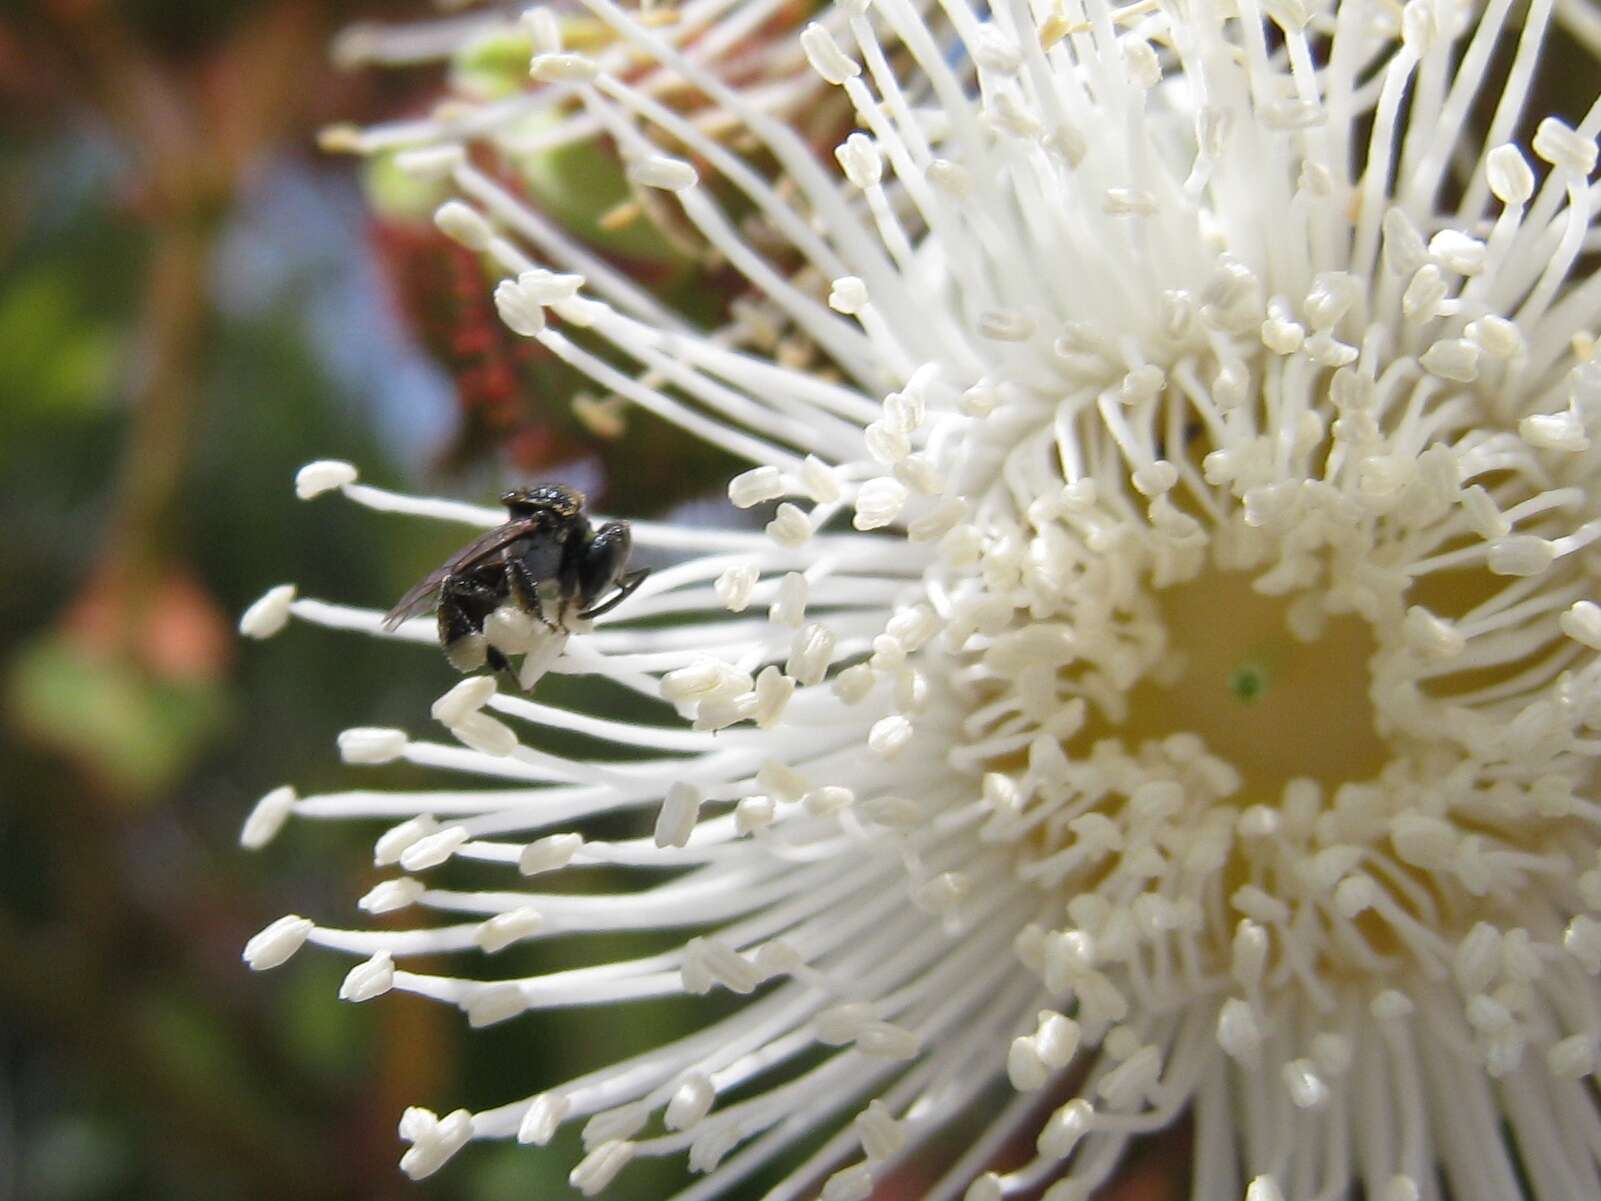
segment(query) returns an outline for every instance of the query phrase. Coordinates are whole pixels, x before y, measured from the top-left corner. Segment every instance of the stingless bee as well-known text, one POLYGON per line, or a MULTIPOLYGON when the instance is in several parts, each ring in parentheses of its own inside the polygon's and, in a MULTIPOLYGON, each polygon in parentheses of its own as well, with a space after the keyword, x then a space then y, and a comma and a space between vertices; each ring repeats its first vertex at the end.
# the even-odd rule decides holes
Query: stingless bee
MULTIPOLYGON (((613 520, 595 530, 583 512, 586 499, 581 492, 557 483, 511 489, 499 498, 508 510, 508 521, 474 540, 405 594, 383 619, 384 629, 393 630, 409 617, 433 607, 436 611, 439 640, 448 661, 460 671, 471 672, 485 665, 513 680, 507 649, 529 651, 532 638, 492 637, 485 625, 507 608, 526 617, 528 629, 563 636, 570 631, 569 621, 587 621, 610 611, 630 595, 648 575, 648 569, 625 571, 632 546, 629 524, 613 520)), ((522 687, 533 684, 524 671, 522 687)), ((514 623, 501 619, 501 631, 514 623)))

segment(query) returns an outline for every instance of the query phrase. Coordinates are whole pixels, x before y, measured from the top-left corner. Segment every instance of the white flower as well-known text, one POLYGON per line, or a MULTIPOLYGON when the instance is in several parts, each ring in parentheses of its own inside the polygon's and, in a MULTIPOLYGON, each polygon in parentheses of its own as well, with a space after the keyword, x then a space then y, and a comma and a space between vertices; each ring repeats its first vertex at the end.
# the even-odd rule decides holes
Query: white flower
MULTIPOLYGON (((333 43, 333 57, 343 68, 444 66, 445 91, 428 109, 368 127, 340 123, 323 130, 320 141, 325 150, 358 154, 376 162, 369 189, 380 210, 413 215, 443 188, 460 193, 507 224, 548 263, 578 272, 653 319, 668 319, 668 311, 568 227, 574 218, 623 253, 662 253, 659 241, 628 241, 621 231, 663 210, 653 188, 689 185, 694 169, 664 154, 627 162, 625 199, 609 194, 604 208, 580 214, 587 190, 612 190, 612 173, 600 158, 560 159, 557 151, 605 140, 606 122, 582 103, 583 87, 602 73, 623 73, 639 93, 672 107, 709 136, 726 136, 735 124, 720 106, 683 90, 674 72, 641 61, 625 38, 565 0, 525 8, 451 0, 440 7, 464 10, 426 20, 366 21, 347 27, 333 43), (498 185, 508 180, 543 203, 519 204, 498 185)), ((821 85, 792 31, 797 12, 775 0, 695 0, 677 7, 643 5, 636 17, 766 113, 788 114, 814 107, 821 85)), ((586 397, 575 402, 574 414, 600 436, 616 433, 615 399, 586 397)), ((488 233, 457 206, 446 205, 436 216, 444 232, 478 248, 488 233)), ((497 295, 507 326, 526 337, 538 333, 497 295)), ((682 250, 694 252, 666 223, 655 222, 655 231, 682 250)), ((842 11, 821 19, 836 30, 845 28, 842 11)))
MULTIPOLYGON (((477 180, 451 221, 501 268, 528 334, 609 390, 749 460, 729 495, 768 522, 765 533, 636 525, 637 543, 679 557, 554 663, 671 704, 647 725, 476 688, 444 707, 468 748, 396 731, 349 731, 353 761, 405 759, 466 778, 455 791, 266 796, 244 839, 257 846, 289 815, 391 818, 376 858, 407 870, 361 902, 374 913, 410 905, 459 919, 404 932, 273 926, 266 967, 306 940, 368 958, 345 985, 352 999, 403 988, 458 1006, 476 1026, 551 1007, 723 990, 749 999, 688 1037, 479 1114, 407 1112, 407 1170, 425 1175, 472 1137, 545 1143, 563 1121, 585 1123, 574 1186, 593 1194, 640 1156, 685 1155, 709 1197, 805 1141, 819 1146, 780 1191, 855 1199, 939 1132, 981 1114, 980 1132, 928 1196, 1088 1198, 1134 1137, 1191 1115, 1196 1199, 1600 1196, 1601 864, 1594 758, 1601 745, 1601 610, 1592 599, 1601 525, 1597 142, 1601 105, 1575 127, 1526 111, 1551 8, 1424 3, 1213 5, 946 4, 951 30, 932 32, 908 0, 844 4, 848 25, 801 39, 819 74, 846 90, 860 125, 832 162, 605 0, 590 2, 630 47, 701 89, 760 144, 746 160, 605 68, 572 85, 588 113, 767 299, 771 354, 745 354, 650 307, 608 274, 548 303, 521 282, 538 264, 514 197, 477 180), (674 952, 517 980, 411 974, 405 958, 601 930, 683 931, 674 952), (637 891, 596 897, 507 884, 602 862, 635 870, 637 891), (534 748, 542 727, 569 729, 633 752, 625 761, 573 760, 534 748), (425 869, 450 858, 484 862, 499 892, 432 889, 425 869), (639 838, 585 841, 585 818, 623 810, 641 816, 639 838), (736 226, 707 187, 712 177, 755 216, 736 226), (1020 1137, 1038 1150, 1026 1163, 995 1166, 1020 1137), (1018 1095, 994 1111, 989 1090, 1004 1076, 1018 1095)), ((280 587, 246 617, 248 632, 274 632, 283 615, 377 633, 380 615, 304 599, 280 587)), ((344 479, 345 496, 373 507, 494 525, 496 512, 393 496, 344 479)), ((1584 45, 1601 44, 1582 6, 1562 5, 1584 45)))

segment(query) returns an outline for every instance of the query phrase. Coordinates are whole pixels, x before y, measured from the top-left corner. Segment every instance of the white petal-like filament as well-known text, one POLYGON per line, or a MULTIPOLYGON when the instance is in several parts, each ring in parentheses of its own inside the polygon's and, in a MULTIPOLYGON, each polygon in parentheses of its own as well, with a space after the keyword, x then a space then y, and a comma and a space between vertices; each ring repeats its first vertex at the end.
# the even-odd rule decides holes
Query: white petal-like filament
MULTIPOLYGON (((1189 4, 842 3, 783 46, 795 71, 766 92, 729 83, 715 62, 771 5, 684 4, 678 29, 587 0, 611 41, 577 61, 548 17, 529 18, 534 76, 576 101, 575 131, 606 131, 630 166, 758 295, 725 330, 693 329, 462 156, 417 161, 453 186, 439 225, 484 254, 504 320, 603 388, 743 459, 725 494, 750 518, 736 529, 639 521, 634 541, 669 561, 618 609, 550 649, 530 674, 597 675, 648 703, 639 720, 464 683, 434 706, 450 742, 364 727, 339 738, 347 762, 433 767, 436 789, 266 796, 245 827, 245 845, 264 845, 287 817, 382 819, 375 859, 413 873, 371 890, 361 907, 438 914, 412 929, 340 930, 284 918, 250 943, 251 966, 275 966, 307 941, 360 957, 344 996, 407 990, 455 1006, 476 1026, 551 1008, 716 992, 732 1010, 680 1039, 475 1115, 408 1111, 406 1171, 425 1176, 473 1137, 547 1143, 564 1122, 586 1123, 572 1186, 593 1195, 640 1157, 679 1156, 702 1177, 683 1197, 716 1196, 806 1142, 817 1148, 773 1193, 857 1199, 971 1114, 987 1119, 927 1196, 1088 1198, 1135 1139, 1192 1114, 1196 1199, 1601 1197, 1601 1111, 1589 1084, 1601 1045, 1600 613, 1594 601, 1601 495, 1597 159, 1601 104, 1567 119, 1532 113, 1543 43, 1560 23, 1590 69, 1601 37, 1580 5, 1189 4), (406 958, 618 930, 658 932, 664 949, 638 958, 493 981, 405 971, 406 958), (818 82, 843 93, 856 124, 822 155, 772 111, 818 82), (637 888, 590 895, 542 883, 602 863, 627 870, 637 888), (426 874, 449 859, 482 865, 501 891, 436 890, 426 874), (555 728, 616 748, 584 759, 543 749, 555 728), (621 817, 632 835, 591 837, 600 816, 621 817), (1020 1096, 996 1111, 990 1088, 1005 1080, 1020 1096)), ((275 588, 243 619, 262 638, 294 619, 427 645, 434 631, 275 588)), ((491 527, 497 511, 378 491, 341 463, 312 463, 296 485, 385 512, 491 527)), ((513 137, 539 92, 437 121, 370 131, 364 146, 513 137)), ((427 52, 374 34, 368 54, 427 52)))

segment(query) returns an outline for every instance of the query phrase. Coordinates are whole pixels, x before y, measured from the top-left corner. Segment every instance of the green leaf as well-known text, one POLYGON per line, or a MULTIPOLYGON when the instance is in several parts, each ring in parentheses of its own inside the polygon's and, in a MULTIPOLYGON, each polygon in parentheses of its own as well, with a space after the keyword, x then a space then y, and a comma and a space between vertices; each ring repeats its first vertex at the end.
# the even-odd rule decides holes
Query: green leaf
MULTIPOLYGON (((607 142, 592 137, 519 158, 514 162, 535 205, 564 227, 605 252, 649 264, 687 270, 692 264, 670 244, 647 215, 619 228, 602 227, 600 221, 613 207, 633 197, 622 164, 607 142)), ((530 115, 516 132, 516 138, 530 138, 572 119, 568 113, 546 109, 530 115)))
POLYGON ((494 31, 473 40, 456 55, 452 63, 451 78, 454 87, 465 94, 484 100, 500 99, 527 88, 529 67, 533 49, 530 37, 519 28, 494 31))
POLYGON ((48 266, 16 277, 0 295, 0 377, 6 380, 5 424, 20 426, 31 420, 71 418, 108 409, 112 383, 121 344, 109 327, 89 320, 70 277, 48 266))
POLYGON ((360 1081, 364 1072, 370 1071, 374 1025, 370 1012, 362 1013, 353 1005, 332 1003, 349 963, 343 960, 310 957, 293 972, 283 976, 278 999, 281 1007, 277 1026, 285 1049, 309 1075, 327 1082, 360 1081))
POLYGON ((366 161, 363 167, 362 179, 363 187, 374 213, 381 219, 429 222, 438 206, 451 196, 451 192, 444 182, 404 171, 397 165, 395 154, 379 154, 366 161))
POLYGON ((213 681, 160 679, 127 660, 98 653, 61 633, 52 632, 23 645, 6 667, 4 684, 7 702, 18 725, 36 741, 80 763, 124 798, 143 801, 175 783, 225 726, 228 698, 222 684, 213 681))

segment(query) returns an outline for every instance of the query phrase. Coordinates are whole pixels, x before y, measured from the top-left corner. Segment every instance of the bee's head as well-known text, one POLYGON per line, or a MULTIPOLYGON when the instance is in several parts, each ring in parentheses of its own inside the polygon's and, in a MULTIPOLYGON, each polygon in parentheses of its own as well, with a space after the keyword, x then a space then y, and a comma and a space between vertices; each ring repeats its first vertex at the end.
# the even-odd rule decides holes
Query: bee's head
POLYGON ((517 487, 504 492, 500 499, 513 518, 527 518, 543 513, 565 518, 575 516, 581 512, 586 502, 584 494, 573 488, 558 484, 546 484, 529 487, 517 487))

